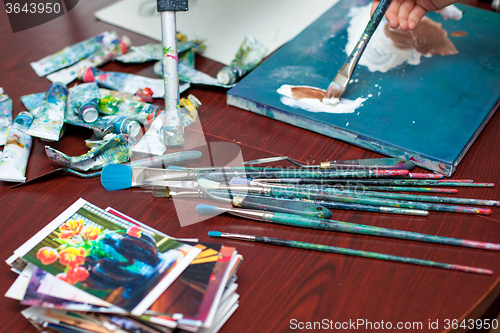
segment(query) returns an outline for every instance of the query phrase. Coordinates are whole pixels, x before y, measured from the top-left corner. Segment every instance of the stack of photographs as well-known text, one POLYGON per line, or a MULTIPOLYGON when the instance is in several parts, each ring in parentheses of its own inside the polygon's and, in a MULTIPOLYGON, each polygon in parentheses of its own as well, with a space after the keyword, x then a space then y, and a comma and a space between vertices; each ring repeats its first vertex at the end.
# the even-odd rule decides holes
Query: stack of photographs
POLYGON ((217 332, 239 306, 235 273, 242 259, 235 249, 217 244, 208 244, 172 238, 137 221, 111 208, 104 210, 80 199, 15 251, 7 262, 19 276, 5 295, 29 307, 21 313, 41 332, 102 332, 135 333, 174 332, 217 332))

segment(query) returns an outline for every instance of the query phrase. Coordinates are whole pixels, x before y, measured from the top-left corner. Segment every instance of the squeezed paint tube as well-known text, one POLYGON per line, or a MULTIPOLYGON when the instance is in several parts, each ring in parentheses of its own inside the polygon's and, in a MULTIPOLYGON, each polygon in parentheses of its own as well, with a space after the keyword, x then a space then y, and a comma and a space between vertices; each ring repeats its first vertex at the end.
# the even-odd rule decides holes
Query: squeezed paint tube
POLYGON ((109 118, 110 123, 113 125, 113 133, 124 133, 129 135, 133 137, 135 137, 139 134, 141 129, 140 124, 136 121, 128 117, 122 116, 113 116, 109 118))
POLYGON ((266 46, 252 37, 247 35, 236 54, 235 59, 231 62, 229 67, 225 67, 218 72, 217 78, 220 83, 229 85, 235 83, 247 73, 255 68, 265 57, 267 50, 266 46))
POLYGON ((99 88, 100 96, 100 98, 103 98, 107 96, 111 96, 121 98, 128 99, 141 102, 142 101, 140 97, 134 94, 126 92, 114 90, 107 89, 103 88, 99 88))
POLYGON ((21 96, 20 99, 23 104, 26 108, 27 110, 31 112, 37 108, 42 104, 44 97, 46 93, 42 92, 43 93, 37 93, 21 96))
POLYGON ((105 116, 100 119, 105 122, 104 126, 97 126, 93 128, 93 134, 89 140, 86 140, 87 146, 90 147, 88 143, 104 139, 107 135, 112 134, 127 134, 133 137, 135 137, 140 133, 141 129, 140 124, 136 121, 128 117, 122 116, 105 116))
MULTIPOLYGON (((226 88, 230 88, 235 85, 230 85, 222 84, 215 78, 209 75, 190 67, 183 64, 179 61, 178 68, 179 81, 192 84, 196 84, 213 86, 217 86, 226 88)), ((162 75, 162 62, 157 62, 154 67, 155 74, 162 75)), ((182 86, 178 89, 181 91, 182 86)))
POLYGON ((120 39, 114 31, 113 33, 115 38, 110 43, 105 45, 100 49, 81 61, 67 68, 58 71, 47 76, 47 78, 52 82, 60 82, 68 84, 78 78, 79 71, 88 67, 99 67, 113 60, 118 56, 126 52, 127 48, 132 44, 128 37, 124 36, 120 39))
POLYGON ((12 124, 4 150, 0 162, 0 180, 15 182, 25 182, 26 178, 25 175, 32 144, 32 137, 27 134, 26 132, 32 123, 33 119, 33 115, 28 112, 20 112, 17 116, 12 124))
MULTIPOLYGON (((163 110, 160 115, 155 119, 149 129, 137 144, 134 146, 133 151, 136 152, 146 153, 156 155, 162 155, 166 150, 164 138, 164 130, 166 113, 163 110)), ((194 95, 189 95, 187 99, 182 97, 180 100, 180 115, 181 125, 185 128, 195 122, 197 117, 197 107, 201 105, 200 101, 194 95)))
POLYGON ((38 76, 42 77, 58 70, 69 66, 89 56, 100 49, 104 45, 114 38, 110 33, 106 31, 100 34, 78 43, 69 46, 54 54, 48 56, 35 62, 29 63, 38 76))
POLYGON ((3 88, 0 87, 0 146, 5 145, 11 124, 12 124, 12 107, 13 103, 9 96, 5 94, 3 88))
POLYGON ((45 150, 48 158, 58 163, 76 170, 83 171, 96 170, 100 170, 106 165, 113 163, 123 163, 128 161, 132 153, 131 149, 136 142, 136 140, 127 134, 121 134, 117 135, 113 135, 109 138, 103 141, 103 143, 92 149, 87 153, 81 156, 71 157, 46 145, 45 150))
MULTIPOLYGON (((132 51, 117 57, 116 60, 121 62, 128 63, 142 63, 155 60, 157 61, 162 60, 163 54, 163 49, 161 43, 152 43, 143 45, 130 47, 132 51)), ((194 54, 194 51, 204 51, 206 47, 203 42, 199 40, 189 41, 181 41, 178 33, 178 39, 177 46, 179 57, 179 61, 186 55, 183 53, 190 53, 194 54)))
POLYGON ((135 94, 140 89, 149 88, 154 92, 153 97, 158 98, 162 98, 164 95, 164 91, 163 80, 146 77, 127 73, 117 72, 105 72, 93 67, 88 67, 83 69, 79 75, 80 79, 85 82, 96 82, 100 87, 110 89, 127 92, 135 94))
POLYGON ((157 117, 161 113, 161 108, 155 105, 118 97, 110 96, 101 97, 99 104, 100 112, 107 115, 117 115, 129 117, 145 125, 152 123, 153 119, 157 117))
POLYGON ((38 137, 44 139, 54 141, 58 141, 62 133, 68 92, 65 85, 61 83, 53 83, 48 89, 32 124, 27 133, 32 136, 38 137))
POLYGON ((101 98, 104 98, 106 96, 110 96, 123 98, 137 101, 151 103, 153 99, 153 93, 151 89, 147 88, 138 90, 135 94, 120 91, 112 90, 101 88, 99 88, 99 90, 101 98))
POLYGON ((99 116, 99 106, 100 96, 99 89, 96 83, 92 82, 93 83, 86 83, 79 85, 73 87, 69 89, 70 96, 73 112, 86 122, 89 123, 96 121, 99 116))
MULTIPOLYGON (((102 117, 97 118, 97 120, 91 123, 88 123, 84 121, 77 115, 73 112, 72 104, 69 95, 66 106, 64 122, 72 125, 92 129, 96 128, 103 129, 108 125, 108 122, 102 117)), ((28 110, 34 114, 36 114, 43 100, 45 93, 36 93, 34 94, 26 95, 21 97, 21 101, 28 110)))

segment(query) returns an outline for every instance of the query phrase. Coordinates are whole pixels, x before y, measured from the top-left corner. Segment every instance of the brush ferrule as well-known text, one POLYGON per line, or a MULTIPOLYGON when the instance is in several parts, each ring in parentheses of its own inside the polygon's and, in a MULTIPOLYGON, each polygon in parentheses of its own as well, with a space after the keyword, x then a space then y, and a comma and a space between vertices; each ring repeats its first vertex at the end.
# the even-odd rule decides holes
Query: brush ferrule
POLYGON ((151 182, 157 180, 198 180, 198 175, 196 170, 170 170, 158 168, 150 168, 136 167, 132 169, 132 186, 140 185, 147 182, 151 182))
POLYGON ((330 169, 331 167, 331 162, 329 161, 325 161, 327 162, 321 162, 320 164, 320 168, 323 169, 330 169))
POLYGON ((192 197, 205 198, 207 197, 203 192, 199 190, 182 191, 172 190, 171 188, 170 193, 170 195, 173 197, 192 197))
POLYGON ((224 238, 228 238, 241 240, 250 241, 255 241, 255 236, 251 235, 238 234, 232 233, 221 233, 221 235, 220 237, 224 238))
POLYGON ((366 34, 363 34, 351 53, 347 61, 342 67, 335 78, 334 77, 334 82, 344 87, 345 88, 349 82, 351 78, 355 68, 369 41, 370 40, 370 36, 366 34))
POLYGON ((262 217, 263 221, 268 222, 273 222, 273 215, 275 215, 271 212, 265 212, 262 217))
POLYGON ((233 215, 250 219, 261 221, 263 221, 264 212, 255 211, 251 210, 228 209, 222 209, 225 211, 233 215))
POLYGON ((235 207, 240 207, 241 209, 243 202, 244 198, 238 197, 233 197, 232 200, 232 205, 235 207))

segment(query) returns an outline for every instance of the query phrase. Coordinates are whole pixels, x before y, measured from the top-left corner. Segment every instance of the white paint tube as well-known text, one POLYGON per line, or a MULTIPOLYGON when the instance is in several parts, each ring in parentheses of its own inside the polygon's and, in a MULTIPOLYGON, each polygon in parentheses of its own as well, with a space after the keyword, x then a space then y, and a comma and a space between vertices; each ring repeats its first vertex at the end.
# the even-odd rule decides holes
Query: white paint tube
POLYGON ((105 32, 78 43, 68 46, 56 53, 48 56, 35 62, 29 63, 38 76, 42 77, 58 70, 69 66, 89 56, 100 49, 105 44, 109 44, 109 41, 113 39, 112 33, 105 32))
POLYGON ((5 145, 7 136, 12 122, 12 101, 9 96, 5 94, 2 88, 0 88, 0 146, 5 145))
POLYGON ((54 83, 48 89, 39 110, 36 115, 36 117, 28 131, 27 134, 47 140, 52 141, 58 141, 62 133, 62 129, 64 124, 66 104, 68 96, 68 92, 65 85, 61 83, 54 83))
POLYGON ((94 82, 90 83, 86 83, 79 85, 73 87, 69 89, 71 101, 73 108, 74 113, 78 115, 82 119, 86 122, 89 123, 96 121, 99 115, 99 108, 100 94, 98 85, 94 82))
POLYGON ((32 137, 27 134, 27 130, 31 125, 33 121, 33 115, 28 112, 21 112, 15 119, 11 127, 1 160, 0 161, 0 180, 14 182, 25 182, 26 178, 25 175, 28 161, 32 145, 32 137))

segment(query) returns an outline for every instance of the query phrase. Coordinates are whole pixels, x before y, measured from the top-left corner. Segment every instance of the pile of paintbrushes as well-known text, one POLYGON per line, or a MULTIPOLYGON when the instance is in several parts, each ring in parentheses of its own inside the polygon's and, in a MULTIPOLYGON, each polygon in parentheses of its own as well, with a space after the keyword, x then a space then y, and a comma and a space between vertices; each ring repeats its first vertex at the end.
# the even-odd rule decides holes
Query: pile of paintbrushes
POLYGON ((22 305, 30 305, 21 313, 42 332, 156 333, 175 332, 217 332, 239 306, 235 273, 242 259, 235 249, 217 244, 200 243, 195 239, 175 239, 134 220, 111 208, 104 210, 80 199, 14 252, 7 262, 20 276, 7 292, 6 297, 20 300, 22 305))
POLYGON ((411 162, 394 159, 373 159, 371 160, 345 161, 334 163, 329 162, 328 168, 322 168, 324 163, 314 168, 303 166, 296 168, 275 167, 271 168, 245 167, 217 168, 212 167, 188 169, 184 168, 162 169, 135 167, 120 165, 109 165, 104 168, 101 177, 102 185, 109 190, 116 190, 139 186, 147 186, 154 185, 163 187, 165 191, 158 190, 154 192, 157 196, 165 196, 166 191, 172 196, 207 196, 213 199, 226 199, 233 196, 264 200, 278 201, 283 205, 297 205, 302 202, 314 203, 325 208, 425 216, 431 211, 489 215, 492 209, 477 206, 500 206, 500 201, 427 195, 427 193, 457 193, 457 190, 448 187, 494 187, 493 183, 478 183, 471 180, 454 180, 442 179, 442 175, 431 173, 413 173, 408 170, 414 166, 411 162), (411 194, 397 192, 416 192, 411 194))
MULTIPOLYGON (((297 227, 342 232, 491 250, 500 250, 500 244, 444 237, 329 220, 332 214, 329 208, 425 216, 434 211, 489 215, 492 210, 488 208, 464 206, 460 205, 499 206, 499 201, 400 193, 396 192, 426 192, 457 193, 452 189, 443 189, 439 186, 465 186, 492 187, 492 183, 476 183, 470 180, 443 180, 441 175, 429 173, 411 173, 412 163, 390 159, 392 163, 372 160, 373 166, 367 165, 365 161, 349 161, 325 164, 315 167, 300 165, 300 169, 247 167, 217 168, 212 167, 189 169, 181 168, 167 169, 137 168, 116 165, 105 167, 101 177, 102 185, 109 190, 120 189, 135 186, 153 186, 153 195, 157 197, 180 197, 205 198, 231 204, 232 208, 203 205, 198 205, 197 209, 200 214, 215 215, 227 213, 254 220, 297 227)), ((209 232, 210 237, 223 237, 344 254, 485 274, 491 274, 491 270, 362 251, 249 235, 209 232)))

